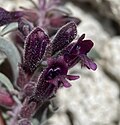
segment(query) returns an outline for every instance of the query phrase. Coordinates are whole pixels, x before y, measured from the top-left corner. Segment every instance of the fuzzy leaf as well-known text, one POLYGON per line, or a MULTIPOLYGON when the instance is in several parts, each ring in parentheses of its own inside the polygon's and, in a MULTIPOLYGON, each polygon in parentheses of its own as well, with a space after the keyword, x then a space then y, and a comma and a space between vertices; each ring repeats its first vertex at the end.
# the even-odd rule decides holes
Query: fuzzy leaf
POLYGON ((17 78, 18 72, 18 68, 17 70, 18 66, 18 63, 22 62, 21 61, 21 59, 19 53, 17 49, 13 43, 4 39, 5 38, 0 37, 0 51, 1 51, 6 54, 7 57, 10 63, 13 73, 14 79, 13 83, 15 83, 17 78))
POLYGON ((12 91, 13 93, 14 89, 12 83, 10 81, 4 74, 0 73, 0 83, 4 85, 10 93, 12 91))
POLYGON ((11 23, 7 25, 6 25, 2 30, 0 33, 1 36, 3 36, 12 31, 16 30, 18 27, 18 23, 11 23))
POLYGON ((6 58, 6 55, 4 53, 0 52, 0 65, 3 63, 6 58))
POLYGON ((35 118, 33 118, 32 121, 33 125, 39 125, 40 124, 39 121, 35 118))

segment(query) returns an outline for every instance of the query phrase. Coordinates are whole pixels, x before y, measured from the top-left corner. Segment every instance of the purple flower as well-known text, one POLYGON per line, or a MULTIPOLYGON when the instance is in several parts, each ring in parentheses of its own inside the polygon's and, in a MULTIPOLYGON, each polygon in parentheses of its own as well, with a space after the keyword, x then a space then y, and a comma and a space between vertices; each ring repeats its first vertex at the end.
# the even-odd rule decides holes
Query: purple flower
POLYGON ((27 37, 25 41, 24 50, 23 60, 22 67, 27 74, 30 74, 34 72, 39 64, 40 64, 40 62, 45 52, 46 47, 49 42, 50 42, 49 39, 49 38, 41 28, 37 27, 38 28, 33 29, 29 35, 27 37))
POLYGON ((24 15, 23 12, 19 11, 10 12, 5 10, 6 9, 4 9, 0 7, 0 26, 8 24, 14 22, 16 22, 24 15))
POLYGON ((62 53, 64 56, 65 61, 67 62, 69 67, 72 67, 80 61, 81 65, 81 66, 85 66, 89 69, 96 70, 97 66, 92 60, 87 57, 87 53, 90 51, 93 46, 93 42, 90 40, 84 40, 85 36, 85 34, 84 34, 77 40, 79 41, 74 42, 65 48, 62 52, 62 53))
POLYGON ((67 79, 70 80, 75 80, 79 78, 79 76, 77 76, 67 75, 68 69, 68 67, 62 56, 61 56, 57 58, 52 58, 48 59, 48 65, 46 69, 44 69, 42 73, 38 79, 37 85, 34 91, 34 93, 32 97, 31 96, 31 101, 38 101, 43 102, 49 99, 50 98, 56 93, 57 89, 64 86, 65 87, 70 87, 71 85, 67 80, 67 79))
POLYGON ((24 51, 23 62, 21 65, 22 69, 25 71, 25 75, 21 69, 23 76, 19 81, 21 82, 23 80, 24 82, 24 77, 27 74, 27 84, 23 84, 26 83, 26 82, 20 83, 23 86, 24 90, 23 90, 26 95, 30 96, 30 102, 34 101, 43 102, 47 100, 53 96, 60 87, 69 87, 72 85, 67 81, 70 80, 74 80, 80 78, 77 76, 67 75, 68 71, 68 69, 72 67, 80 61, 81 65, 81 66, 85 66, 90 69, 95 70, 97 67, 95 63, 90 59, 87 57, 87 53, 90 51, 93 46, 93 42, 90 40, 84 40, 85 34, 82 35, 77 41, 73 42, 77 34, 76 25, 74 22, 70 22, 65 25, 58 31, 56 35, 51 42, 49 38, 42 29, 38 27, 32 30, 30 34, 27 37, 25 43, 24 51), (46 64, 45 62, 45 67, 41 70, 41 74, 39 76, 39 72, 35 73, 34 72, 40 65, 41 64, 43 64, 43 61, 48 63, 46 64), (37 77, 35 79, 32 77, 32 81, 29 81, 31 76, 33 75, 37 77), (46 53, 52 53, 47 57, 46 58, 46 53), (33 83, 35 84, 30 84, 33 83))

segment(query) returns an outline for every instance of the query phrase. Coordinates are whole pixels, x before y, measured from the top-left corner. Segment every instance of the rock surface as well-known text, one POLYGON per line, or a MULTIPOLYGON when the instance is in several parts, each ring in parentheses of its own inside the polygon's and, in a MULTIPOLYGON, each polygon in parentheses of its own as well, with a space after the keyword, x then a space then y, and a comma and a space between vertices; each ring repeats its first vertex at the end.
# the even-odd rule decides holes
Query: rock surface
POLYGON ((102 63, 103 67, 107 73, 108 73, 113 77, 120 83, 120 68, 119 64, 120 60, 120 54, 119 56, 120 52, 120 37, 114 37, 107 43, 106 43, 103 49, 104 54, 105 53, 103 58, 104 58, 103 62, 102 63))
POLYGON ((114 20, 118 22, 120 25, 120 12, 119 14, 120 10, 120 0, 76 0, 80 2, 85 2, 89 3, 95 7, 98 11, 98 12, 104 16, 114 20))

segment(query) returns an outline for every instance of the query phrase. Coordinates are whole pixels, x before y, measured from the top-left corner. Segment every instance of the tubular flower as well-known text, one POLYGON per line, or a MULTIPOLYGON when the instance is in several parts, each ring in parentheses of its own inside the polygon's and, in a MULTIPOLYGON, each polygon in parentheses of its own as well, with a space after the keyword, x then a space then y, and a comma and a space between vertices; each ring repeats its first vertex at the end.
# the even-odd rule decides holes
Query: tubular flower
POLYGON ((38 79, 36 88, 35 88, 33 96, 32 95, 31 100, 35 101, 39 101, 43 102, 47 100, 55 94, 58 88, 63 86, 66 87, 70 87, 71 85, 67 80, 67 79, 70 80, 75 80, 79 78, 79 76, 77 76, 67 75, 68 69, 68 67, 62 56, 61 56, 57 58, 52 58, 48 59, 47 64, 48 65, 46 69, 44 69, 42 73, 38 79))
MULTIPOLYGON (((32 0, 30 1, 34 4, 34 8, 30 9, 25 9, 25 7, 23 11, 12 11, 10 12, 0 7, 0 26, 7 25, 2 31, 1 33, 4 34, 8 32, 13 32, 12 34, 13 40, 20 53, 22 58, 18 65, 19 70, 17 75, 18 77, 16 82, 17 86, 11 84, 12 76, 10 76, 10 80, 2 78, 2 84, 3 84, 0 88, 0 106, 4 106, 4 108, 10 108, 10 112, 5 111, 9 117, 7 118, 10 122, 6 121, 11 125, 32 125, 32 121, 37 120, 41 125, 43 121, 44 123, 44 119, 48 119, 48 117, 52 115, 57 108, 54 104, 53 100, 52 100, 58 90, 63 87, 67 88, 71 87, 70 80, 76 80, 80 77, 77 75, 73 75, 69 74, 69 69, 79 63, 83 66, 87 67, 88 69, 97 70, 97 65, 88 56, 89 51, 91 50, 94 45, 92 41, 88 39, 83 39, 85 38, 85 34, 78 38, 76 38, 77 34, 77 26, 80 22, 79 18, 72 17, 68 11, 62 10, 60 3, 60 0, 38 0, 39 4, 37 6, 32 0), (17 22, 18 24, 17 30, 13 31, 14 27, 11 27, 10 23, 17 22), (10 91, 8 91, 1 87, 5 87, 10 91), (8 83, 8 85, 4 83, 4 81, 8 83), (13 93, 15 95, 12 97, 13 93), (35 117, 32 119, 33 115, 35 117)), ((13 69, 13 68, 9 70, 17 73, 17 69, 13 69)), ((11 57, 11 54, 7 55, 11 57)), ((2 46, 2 51, 4 48, 2 46)), ((10 61, 11 63, 15 61, 10 61)), ((8 71, 8 69, 4 72, 8 71)))
POLYGON ((79 62, 81 63, 81 66, 85 66, 89 69, 95 70, 97 67, 95 63, 90 59, 87 57, 87 53, 90 51, 93 46, 93 42, 90 40, 84 40, 85 35, 83 34, 77 41, 73 41, 77 35, 76 24, 72 21, 63 26, 56 34, 54 38, 50 41, 50 40, 48 36, 42 29, 38 27, 34 29, 30 32, 26 38, 24 49, 23 61, 20 68, 21 68, 21 73, 23 74, 22 78, 18 79, 19 81, 19 87, 21 83, 22 80, 23 84, 21 88, 24 88, 24 93, 30 97, 30 102, 35 101, 39 102, 43 102, 47 100, 53 96, 60 87, 69 87, 72 85, 67 81, 70 80, 75 80, 79 78, 79 76, 75 76, 69 75, 67 74, 69 69, 79 62), (48 62, 46 63, 45 63, 45 67, 38 73, 35 79, 31 76, 37 73, 34 71, 44 62, 48 62), (28 82, 24 81, 24 77, 25 79, 27 73, 29 77, 32 77, 32 82, 30 78, 27 79, 28 82), (46 53, 49 53, 49 57, 45 57, 46 53))
MULTIPOLYGON (((55 88, 59 86, 58 78, 59 79, 63 79, 60 81, 64 81, 63 83, 67 83, 65 84, 61 84, 61 85, 65 86, 70 86, 67 81, 64 80, 67 79, 65 78, 70 79, 70 77, 68 76, 66 76, 68 69, 72 67, 79 62, 81 63, 81 66, 85 66, 89 69, 96 70, 97 66, 91 59, 87 57, 87 53, 90 51, 93 46, 93 42, 90 40, 84 40, 85 34, 82 35, 78 40, 74 42, 73 40, 74 40, 77 34, 76 24, 72 21, 73 22, 68 23, 62 27, 61 28, 56 34, 54 38, 50 41, 49 37, 41 28, 37 27, 32 30, 28 35, 26 38, 25 43, 24 50, 23 61, 20 68, 22 70, 20 70, 23 75, 18 77, 19 86, 24 86, 21 88, 24 88, 26 81, 24 81, 25 77, 27 77, 26 74, 30 76, 32 76, 37 68, 38 68, 44 60, 45 62, 49 59, 48 58, 52 60, 59 60, 60 62, 56 61, 55 66, 55 70, 59 71, 57 68, 57 64, 62 67, 59 68, 63 70, 62 75, 58 75, 57 77, 49 79, 43 77, 46 77, 46 72, 48 72, 49 68, 50 66, 51 68, 51 63, 50 64, 48 60, 48 64, 45 66, 49 67, 45 70, 43 72, 41 76, 38 81, 41 81, 41 79, 46 79, 42 82, 46 85, 47 82, 45 81, 48 80, 50 84, 52 82, 50 85, 50 86, 56 86, 54 87, 51 88, 57 89, 55 88), (61 58, 62 61, 61 62, 59 57, 61 55, 64 59, 61 58), (24 82, 24 85, 21 84, 23 84, 24 82), (54 78, 54 82, 53 81, 54 78)), ((50 71, 54 69, 54 67, 50 69, 50 71)), ((53 64, 54 61, 49 61, 53 64)), ((27 80, 29 83, 29 78, 27 80)), ((40 88, 39 85, 38 88, 40 88)), ((37 90, 36 91, 38 94, 37 90)))
POLYGON ((83 34, 77 41, 70 44, 62 51, 63 56, 64 54, 64 58, 66 62, 67 63, 68 63, 69 68, 72 67, 80 61, 81 65, 81 66, 85 66, 89 69, 96 70, 97 66, 91 59, 87 57, 87 53, 90 51, 93 46, 93 42, 90 40, 84 40, 85 36, 85 34, 83 34))

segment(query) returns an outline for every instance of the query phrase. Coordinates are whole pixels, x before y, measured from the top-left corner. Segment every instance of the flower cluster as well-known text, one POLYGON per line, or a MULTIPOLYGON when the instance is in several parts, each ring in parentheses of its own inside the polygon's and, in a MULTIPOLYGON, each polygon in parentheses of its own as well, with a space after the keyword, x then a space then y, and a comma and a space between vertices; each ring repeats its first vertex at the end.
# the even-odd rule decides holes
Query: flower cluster
MULTIPOLYGON (((76 65, 77 63, 81 63, 81 67, 86 67, 89 69, 96 70, 97 66, 87 55, 93 46, 93 42, 89 39, 85 40, 85 34, 81 35, 78 39, 76 38, 77 34, 77 26, 80 22, 80 20, 74 17, 70 16, 70 14, 61 10, 58 8, 59 2, 58 0, 49 0, 51 1, 43 0, 39 0, 39 7, 32 9, 25 9, 22 11, 9 12, 0 7, 0 26, 14 22, 18 22, 18 33, 22 34, 22 38, 24 46, 22 49, 22 62, 18 65, 19 69, 19 74, 17 80, 17 86, 20 93, 20 98, 22 105, 17 114, 15 119, 18 120, 18 125, 25 125, 23 124, 29 125, 31 124, 30 120, 33 115, 39 110, 41 106, 50 101, 55 95, 59 88, 63 87, 67 88, 71 87, 70 80, 75 80, 80 77, 76 75, 72 75, 68 74, 69 69, 76 65)), ((11 106, 14 102, 10 96, 11 106)), ((4 96, 9 97, 9 94, 4 96)))
POLYGON ((79 76, 69 75, 68 74, 68 70, 79 62, 81 63, 81 66, 85 66, 89 69, 96 70, 97 66, 96 65, 91 59, 87 57, 87 53, 90 51, 93 46, 93 42, 90 40, 84 40, 85 35, 84 34, 77 40, 75 39, 77 34, 77 29, 75 22, 70 22, 65 25, 59 29, 55 36, 52 40, 50 40, 48 35, 39 27, 34 28, 28 35, 26 38, 25 42, 23 60, 22 64, 20 66, 23 75, 19 75, 19 79, 18 82, 20 85, 24 83, 23 89, 25 94, 25 96, 29 97, 27 106, 28 105, 34 102, 36 102, 36 104, 42 104, 52 98, 57 91, 60 87, 69 87, 72 85, 67 81, 70 80, 75 80, 79 78, 79 76), (27 82, 20 80, 25 78, 26 76, 28 80, 27 82))

